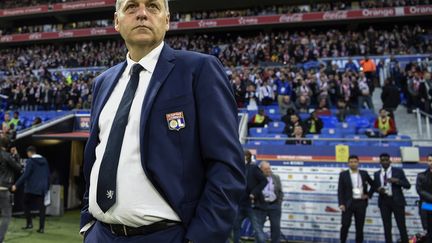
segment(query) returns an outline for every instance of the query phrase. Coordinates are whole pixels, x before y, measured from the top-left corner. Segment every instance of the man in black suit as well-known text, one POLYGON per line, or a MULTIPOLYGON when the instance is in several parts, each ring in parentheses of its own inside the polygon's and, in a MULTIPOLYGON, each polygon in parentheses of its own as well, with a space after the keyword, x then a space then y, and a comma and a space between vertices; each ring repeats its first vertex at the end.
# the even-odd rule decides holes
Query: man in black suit
POLYGON ((241 226, 244 219, 247 218, 249 219, 255 232, 255 242, 260 243, 265 243, 265 235, 262 227, 260 227, 257 214, 260 212, 258 209, 254 209, 256 204, 261 204, 264 200, 263 196, 262 191, 267 185, 267 180, 266 178, 260 169, 256 164, 252 162, 252 155, 249 150, 245 150, 244 153, 246 168, 246 187, 242 197, 239 204, 239 208, 237 216, 234 221, 233 232, 233 243, 236 243, 240 242, 240 236, 241 226))
POLYGON ((386 243, 392 243, 392 219, 391 214, 393 213, 399 230, 402 243, 408 243, 408 239, 405 218, 405 209, 406 201, 401 188, 409 189, 411 186, 406 177, 403 170, 400 168, 392 167, 389 154, 384 153, 380 155, 380 163, 382 168, 374 173, 374 183, 376 186, 379 194, 378 201, 378 206, 379 206, 383 223, 386 243))
POLYGON ((356 242, 359 243, 363 242, 363 230, 365 221, 366 209, 368 204, 368 200, 373 193, 374 188, 373 185, 373 181, 366 171, 358 169, 359 165, 359 158, 355 155, 350 155, 348 161, 349 169, 341 172, 339 177, 338 188, 338 197, 339 207, 342 212, 342 224, 340 234, 340 239, 342 243, 346 242, 351 221, 353 214, 355 219, 356 233, 356 242))
MULTIPOLYGON (((418 174, 416 182, 416 189, 420 197, 421 204, 422 203, 427 203, 432 204, 432 154, 429 154, 427 158, 428 168, 424 171, 418 174)), ((432 242, 432 211, 428 211, 421 209, 422 215, 422 224, 423 222, 423 217, 425 218, 427 231, 428 242, 432 242)))

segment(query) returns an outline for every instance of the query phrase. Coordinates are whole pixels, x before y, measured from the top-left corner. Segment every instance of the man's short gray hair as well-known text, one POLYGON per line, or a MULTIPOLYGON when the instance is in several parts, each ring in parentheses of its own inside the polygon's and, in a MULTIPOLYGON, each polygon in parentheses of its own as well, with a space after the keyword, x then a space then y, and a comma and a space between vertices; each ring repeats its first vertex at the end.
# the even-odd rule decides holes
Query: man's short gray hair
MULTIPOLYGON (((115 8, 116 6, 116 11, 119 11, 121 5, 124 0, 116 0, 116 3, 115 8)), ((165 7, 167 12, 169 12, 169 7, 168 0, 166 0, 164 1, 165 7)))

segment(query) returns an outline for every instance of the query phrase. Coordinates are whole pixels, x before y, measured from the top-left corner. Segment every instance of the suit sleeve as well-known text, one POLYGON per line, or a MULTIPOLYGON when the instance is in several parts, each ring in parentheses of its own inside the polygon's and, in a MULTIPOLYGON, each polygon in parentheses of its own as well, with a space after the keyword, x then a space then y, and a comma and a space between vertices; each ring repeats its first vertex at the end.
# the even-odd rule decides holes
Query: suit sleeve
POLYGON ((202 59, 198 75, 194 79, 194 92, 201 154, 206 167, 206 175, 207 181, 193 217, 186 233, 186 238, 195 242, 216 243, 225 242, 229 235, 238 209, 238 205, 246 186, 244 157, 238 134, 237 108, 232 88, 220 62, 211 55, 202 59))
POLYGON ((376 186, 374 180, 370 177, 368 172, 366 170, 365 174, 367 183, 369 184, 370 188, 369 187, 368 195, 369 199, 371 199, 375 190, 376 190, 376 186))
POLYGON ((251 194, 252 194, 256 197, 254 198, 259 198, 262 192, 262 191, 266 186, 268 182, 266 178, 259 168, 256 166, 254 166, 254 176, 257 182, 256 186, 253 189, 252 187, 251 194))
MULTIPOLYGON (((89 223, 95 219, 93 217, 88 210, 89 204, 89 183, 90 178, 86 176, 83 177, 87 180, 85 180, 85 191, 83 197, 83 206, 81 210, 80 227, 82 229, 89 223)), ((96 100, 101 81, 101 79, 97 78, 93 81, 92 88, 92 97, 90 123, 90 132, 94 129, 93 120, 95 118, 94 109, 95 100, 96 100)), ((86 160, 83 161, 86 162, 86 160)), ((86 166, 85 163, 84 166, 86 166)), ((88 225, 87 228, 89 228, 88 225)))
POLYGON ((416 181, 416 190, 419 195, 421 199, 429 203, 432 203, 432 193, 429 192, 427 187, 426 180, 425 182, 426 178, 422 173, 418 174, 416 181))
POLYGON ((18 187, 23 184, 26 180, 31 174, 33 169, 33 164, 31 159, 28 159, 25 167, 24 172, 19 178, 16 182, 15 185, 18 187))
POLYGON ((338 186, 338 201, 339 205, 343 205, 346 206, 346 203, 343 196, 345 193, 345 187, 343 181, 343 173, 342 171, 339 175, 338 186))
POLYGON ((400 170, 400 176, 399 180, 400 179, 398 183, 396 184, 398 185, 405 189, 410 189, 411 187, 411 185, 407 179, 403 170, 401 168, 400 170))

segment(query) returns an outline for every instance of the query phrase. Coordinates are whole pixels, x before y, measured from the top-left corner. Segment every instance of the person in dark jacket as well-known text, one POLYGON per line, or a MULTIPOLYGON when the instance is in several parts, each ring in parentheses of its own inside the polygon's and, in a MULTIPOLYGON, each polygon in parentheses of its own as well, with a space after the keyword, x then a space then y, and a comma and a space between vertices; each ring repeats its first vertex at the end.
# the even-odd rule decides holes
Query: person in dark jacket
POLYGON ((316 111, 313 111, 308 119, 306 119, 304 123, 306 127, 306 133, 309 134, 321 134, 321 130, 323 127, 323 121, 317 116, 316 111))
MULTIPOLYGON (((0 236, 0 242, 3 242, 6 233, 11 219, 12 213, 12 198, 9 189, 12 185, 14 181, 14 175, 21 170, 21 166, 16 158, 18 157, 12 155, 6 151, 7 146, 8 142, 6 137, 1 137, 0 140, 0 207, 1 213, 0 236)), ((16 153, 16 150, 13 151, 16 153)))
MULTIPOLYGON (((420 202, 422 203, 426 202, 432 204, 432 154, 429 154, 427 158, 428 167, 425 171, 418 174, 416 182, 416 190, 420 197, 420 202)), ((426 216, 427 228, 427 232, 428 242, 432 242, 432 211, 428 211, 424 210, 424 212, 426 216)))
POLYGON ((368 200, 373 193, 374 187, 373 181, 366 170, 359 170, 359 158, 355 155, 349 155, 348 162, 349 169, 341 172, 339 176, 338 187, 338 197, 339 207, 342 212, 342 218, 340 236, 341 243, 345 243, 346 242, 353 214, 355 219, 356 237, 356 243, 362 243, 364 238, 363 234, 364 222, 365 224, 366 209, 368 205, 368 200))
POLYGON ((394 112, 397 108, 400 103, 400 92, 397 86, 396 86, 391 78, 387 78, 385 81, 382 91, 381 95, 381 99, 383 103, 383 108, 391 112, 394 112))
POLYGON ((16 188, 24 184, 24 206, 27 223, 23 229, 33 229, 32 219, 31 215, 30 210, 35 203, 39 209, 40 222, 39 229, 36 231, 39 233, 44 233, 45 218, 45 214, 44 195, 48 192, 49 186, 49 166, 47 160, 43 157, 37 153, 35 146, 29 146, 27 149, 27 154, 28 158, 25 167, 24 172, 17 181, 15 185, 12 186, 12 191, 16 191, 16 188))
POLYGON ((384 153, 379 156, 380 162, 382 168, 374 173, 374 183, 376 190, 379 194, 378 201, 378 206, 380 210, 383 223, 386 243, 392 243, 392 215, 393 213, 399 230, 402 243, 408 243, 408 238, 406 226, 405 213, 406 200, 402 191, 402 188, 406 189, 410 189, 411 185, 407 179, 404 172, 401 168, 393 167, 391 165, 390 154, 384 153))
POLYGON ((267 183, 267 179, 266 178, 258 166, 254 163, 252 163, 252 155, 249 150, 245 150, 244 152, 246 167, 246 190, 241 199, 239 206, 239 210, 235 222, 234 220, 233 235, 233 242, 238 243, 240 239, 240 233, 241 227, 243 220, 247 217, 250 221, 255 232, 255 239, 257 243, 265 243, 265 236, 263 230, 259 225, 256 210, 254 210, 255 204, 261 204, 264 200, 262 193, 262 190, 266 187, 267 183))

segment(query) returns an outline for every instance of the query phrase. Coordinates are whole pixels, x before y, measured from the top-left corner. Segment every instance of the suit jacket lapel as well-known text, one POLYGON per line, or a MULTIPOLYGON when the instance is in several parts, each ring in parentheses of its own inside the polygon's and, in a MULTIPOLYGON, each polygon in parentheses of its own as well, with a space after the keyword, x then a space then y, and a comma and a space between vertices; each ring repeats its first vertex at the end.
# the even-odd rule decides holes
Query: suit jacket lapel
POLYGON ((95 117, 95 121, 94 125, 96 129, 98 126, 98 122, 102 109, 106 103, 112 92, 114 88, 118 82, 127 65, 126 61, 123 62, 113 67, 110 73, 111 75, 106 75, 107 77, 103 80, 102 81, 101 86, 98 93, 99 98, 97 98, 97 102, 94 106, 95 112, 94 114, 96 118, 95 117))
MULTIPOLYGON (((142 140, 144 138, 144 134, 147 121, 156 96, 159 90, 162 85, 166 80, 174 65, 173 61, 175 60, 174 53, 173 49, 172 49, 165 43, 160 55, 156 66, 151 78, 143 103, 141 112, 140 129, 140 139, 142 140)), ((141 148, 141 156, 143 159, 143 151, 142 147, 141 148)), ((141 147, 145 141, 140 141, 141 147)))

